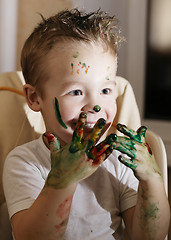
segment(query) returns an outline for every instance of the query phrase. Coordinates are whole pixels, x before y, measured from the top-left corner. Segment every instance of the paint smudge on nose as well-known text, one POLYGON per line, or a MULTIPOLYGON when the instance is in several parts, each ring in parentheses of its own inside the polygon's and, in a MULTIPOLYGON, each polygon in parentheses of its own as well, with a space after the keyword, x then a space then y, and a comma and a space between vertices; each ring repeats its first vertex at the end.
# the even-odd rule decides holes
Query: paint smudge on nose
POLYGON ((101 109, 102 108, 98 105, 95 105, 93 109, 95 112, 99 112, 101 109))
POLYGON ((59 104, 57 98, 55 97, 53 101, 54 108, 56 117, 58 121, 63 128, 67 129, 67 127, 63 121, 61 117, 60 111, 59 108, 59 104))

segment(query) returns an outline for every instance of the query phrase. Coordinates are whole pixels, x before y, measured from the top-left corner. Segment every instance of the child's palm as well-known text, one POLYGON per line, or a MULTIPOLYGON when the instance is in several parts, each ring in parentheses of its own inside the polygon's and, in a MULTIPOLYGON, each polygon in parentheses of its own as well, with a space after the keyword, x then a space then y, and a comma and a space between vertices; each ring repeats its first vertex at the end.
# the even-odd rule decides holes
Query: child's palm
POLYGON ((48 140, 50 146, 51 154, 52 168, 48 176, 47 180, 47 184, 55 188, 62 188, 66 187, 71 184, 79 181, 91 175, 113 150, 113 143, 116 138, 116 134, 112 134, 109 136, 102 142, 96 146, 94 146, 98 140, 102 132, 102 130, 105 124, 105 120, 100 118, 94 127, 92 132, 83 140, 83 133, 86 120, 86 114, 82 113, 80 116, 75 130, 73 136, 71 143, 61 148, 58 140, 53 134, 49 133, 45 134, 48 140))

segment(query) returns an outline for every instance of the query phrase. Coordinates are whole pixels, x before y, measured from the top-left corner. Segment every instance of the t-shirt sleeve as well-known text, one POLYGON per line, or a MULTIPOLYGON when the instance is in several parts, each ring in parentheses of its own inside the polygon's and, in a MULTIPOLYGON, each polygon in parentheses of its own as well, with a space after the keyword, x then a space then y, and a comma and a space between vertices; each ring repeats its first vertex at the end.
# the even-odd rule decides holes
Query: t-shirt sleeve
POLYGON ((45 180, 42 175, 38 164, 32 164, 35 156, 31 156, 29 152, 25 149, 20 148, 22 147, 18 147, 12 151, 7 157, 4 165, 3 176, 3 185, 5 196, 7 203, 9 214, 11 218, 15 213, 25 209, 28 209, 33 203, 38 196, 44 186, 45 180), (29 159, 32 158, 32 161, 29 159))

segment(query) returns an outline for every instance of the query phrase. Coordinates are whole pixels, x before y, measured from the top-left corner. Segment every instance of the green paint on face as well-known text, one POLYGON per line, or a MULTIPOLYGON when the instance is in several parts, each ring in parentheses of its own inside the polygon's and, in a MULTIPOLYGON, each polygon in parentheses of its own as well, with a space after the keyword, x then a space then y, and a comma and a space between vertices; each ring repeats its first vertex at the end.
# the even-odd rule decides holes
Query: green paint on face
POLYGON ((73 75, 73 69, 74 65, 75 64, 71 63, 72 73, 73 75))
POLYGON ((106 80, 110 80, 109 76, 106 76, 106 80))
POLYGON ((93 109, 95 112, 99 112, 101 109, 102 108, 98 105, 95 105, 93 109))
POLYGON ((55 97, 53 101, 54 108, 55 110, 55 114, 58 121, 63 128, 67 129, 67 127, 63 121, 61 117, 60 111, 59 108, 59 104, 57 98, 55 97))
MULTIPOLYGON (((82 67, 80 68, 85 69, 85 73, 87 74, 90 67, 91 66, 87 66, 86 63, 83 63, 79 62, 78 65, 78 67, 82 67)), ((80 70, 79 68, 77 71, 77 74, 79 74, 80 70)))
POLYGON ((79 56, 79 52, 75 52, 73 56, 73 58, 77 58, 79 56))

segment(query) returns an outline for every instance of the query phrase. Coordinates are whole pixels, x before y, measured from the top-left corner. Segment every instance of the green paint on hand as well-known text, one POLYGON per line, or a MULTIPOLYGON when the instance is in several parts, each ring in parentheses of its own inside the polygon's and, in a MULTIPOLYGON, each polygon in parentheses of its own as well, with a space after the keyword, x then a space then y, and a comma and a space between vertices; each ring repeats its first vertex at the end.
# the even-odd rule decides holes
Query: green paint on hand
POLYGON ((67 127, 63 121, 61 117, 60 111, 59 108, 59 104, 57 98, 55 97, 53 101, 54 108, 55 110, 55 114, 58 121, 63 128, 67 129, 67 127))

